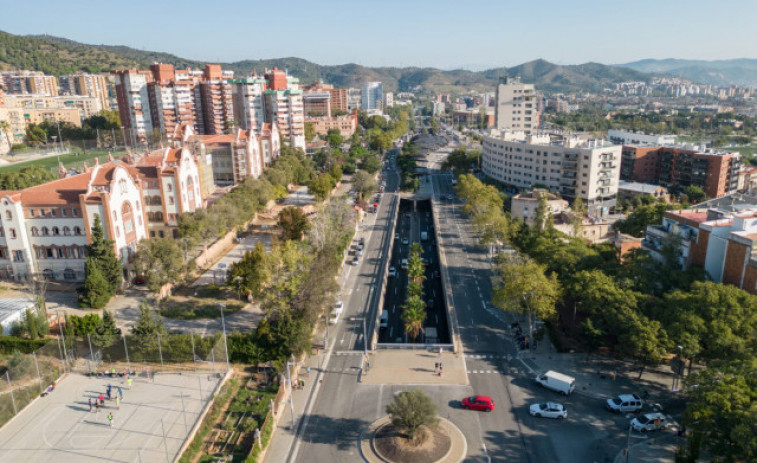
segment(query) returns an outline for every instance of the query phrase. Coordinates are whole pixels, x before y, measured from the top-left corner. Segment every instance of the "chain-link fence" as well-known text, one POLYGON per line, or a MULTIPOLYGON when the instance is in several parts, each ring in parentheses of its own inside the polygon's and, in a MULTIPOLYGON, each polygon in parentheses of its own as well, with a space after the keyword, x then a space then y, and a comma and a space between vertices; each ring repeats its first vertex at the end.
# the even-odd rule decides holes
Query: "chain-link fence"
POLYGON ((0 356, 0 427, 17 414, 30 402, 39 395, 52 391, 63 373, 120 377, 126 375, 155 379, 156 374, 187 371, 211 374, 224 373, 227 369, 227 347, 223 335, 204 337, 195 334, 103 335, 94 334, 85 336, 56 338, 30 354, 15 351, 11 354, 0 356))
POLYGON ((0 370, 2 374, 0 380, 0 427, 20 411, 36 397, 51 390, 66 368, 61 343, 56 340, 48 343, 30 354, 15 351, 10 354, 0 357, 0 370))

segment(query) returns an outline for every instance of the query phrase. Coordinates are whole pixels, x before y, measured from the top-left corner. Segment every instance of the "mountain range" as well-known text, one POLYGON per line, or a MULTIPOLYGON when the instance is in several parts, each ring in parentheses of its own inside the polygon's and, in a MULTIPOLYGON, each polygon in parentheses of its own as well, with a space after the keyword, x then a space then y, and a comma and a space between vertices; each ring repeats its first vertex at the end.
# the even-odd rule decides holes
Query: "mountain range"
MULTIPOLYGON (((404 67, 368 67, 352 63, 340 65, 322 65, 299 58, 285 58, 258 60, 245 60, 220 64, 240 76, 274 67, 285 69, 305 83, 321 80, 339 87, 357 87, 368 81, 381 81, 388 91, 414 90, 420 87, 427 91, 463 93, 473 90, 491 91, 502 75, 520 76, 524 82, 533 83, 542 91, 567 93, 586 91, 598 92, 616 82, 629 81, 648 81, 657 73, 676 74, 668 69, 678 70, 696 66, 706 70, 706 62, 691 62, 684 60, 647 60, 613 66, 597 63, 588 63, 576 65, 559 65, 540 59, 511 67, 501 67, 477 72, 465 70, 442 70, 434 68, 404 67)), ((140 50, 124 46, 82 44, 68 39, 44 35, 22 36, 0 31, 0 70, 19 69, 38 70, 54 76, 82 71, 95 73, 127 68, 145 68, 156 62, 171 64, 178 68, 201 68, 206 62, 178 57, 167 53, 140 50)), ((744 70, 740 79, 748 80, 748 71, 756 74, 753 82, 757 82, 757 60, 742 60, 754 64, 754 69, 747 67, 748 63, 735 64, 730 67, 744 70)), ((725 77, 726 72, 721 70, 724 79, 737 79, 737 75, 725 77)), ((702 78, 708 77, 707 71, 700 71, 702 78)))
POLYGON ((724 86, 736 85, 741 86, 757 86, 757 59, 740 58, 742 59, 716 60, 711 61, 697 60, 669 59, 648 59, 617 65, 623 67, 646 73, 654 73, 667 74, 681 77, 697 83, 724 86))

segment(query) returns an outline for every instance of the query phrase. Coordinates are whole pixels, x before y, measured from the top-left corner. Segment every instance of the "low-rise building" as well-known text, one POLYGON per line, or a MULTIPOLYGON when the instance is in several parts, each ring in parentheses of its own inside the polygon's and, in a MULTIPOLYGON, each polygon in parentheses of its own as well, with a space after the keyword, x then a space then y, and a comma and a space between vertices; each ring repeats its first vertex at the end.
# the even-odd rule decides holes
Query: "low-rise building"
POLYGON ((10 108, 31 109, 58 109, 77 108, 80 112, 80 119, 85 119, 97 114, 104 109, 100 98, 94 97, 73 95, 63 96, 52 96, 23 94, 25 95, 8 95, 6 98, 6 107, 10 108))
POLYGON ((677 138, 675 135, 665 134, 648 134, 640 132, 617 130, 612 129, 608 131, 608 139, 615 144, 624 145, 645 145, 656 146, 675 145, 677 138))
POLYGON ((637 182, 629 182, 621 180, 618 186, 618 200, 630 200, 637 196, 649 195, 661 201, 667 202, 669 198, 668 192, 666 188, 662 186, 637 182))
POLYGON ((568 201, 557 196, 542 189, 534 189, 534 190, 516 195, 511 198, 511 214, 512 218, 524 221, 527 225, 532 225, 535 217, 539 201, 541 196, 545 196, 547 205, 547 213, 551 215, 556 215, 569 209, 568 201))
POLYGON ((663 251, 666 244, 677 244, 676 255, 680 264, 684 267, 694 265, 702 267, 713 281, 733 285, 757 295, 757 197, 751 195, 735 194, 702 203, 691 209, 665 212, 662 223, 648 226, 641 246, 661 261, 665 257, 663 251))
POLYGON ((358 122, 357 111, 354 110, 352 114, 334 117, 305 117, 305 124, 312 124, 314 130, 317 135, 326 135, 330 130, 335 129, 339 130, 341 136, 347 138, 352 136, 356 130, 358 122))

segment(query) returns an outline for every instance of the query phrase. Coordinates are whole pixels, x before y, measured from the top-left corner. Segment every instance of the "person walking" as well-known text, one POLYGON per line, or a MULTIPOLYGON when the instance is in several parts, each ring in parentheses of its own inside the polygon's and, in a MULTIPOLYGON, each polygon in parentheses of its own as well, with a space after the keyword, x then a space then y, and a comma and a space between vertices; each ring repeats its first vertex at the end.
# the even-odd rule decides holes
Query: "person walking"
POLYGON ((99 396, 100 405, 103 406, 104 406, 104 395, 101 393, 99 396))
POLYGON ((442 375, 442 371, 443 369, 441 361, 439 364, 439 368, 438 375, 440 378, 442 375))
POLYGON ((118 388, 118 394, 119 398, 123 399, 123 394, 122 389, 119 385, 118 388))
POLYGON ((107 417, 109 422, 109 427, 112 427, 113 421, 113 416, 112 412, 110 413, 109 413, 107 417))
POLYGON ((132 387, 132 378, 129 378, 127 381, 127 387, 130 391, 132 387))
POLYGON ((88 399, 89 407, 89 411, 91 414, 93 406, 92 401, 92 399, 90 398, 88 399))
POLYGON ((441 358, 443 353, 443 349, 441 346, 439 349, 439 357, 441 358))
POLYGON ((111 389, 109 386, 106 392, 107 396, 108 401, 109 400, 111 400, 111 389))
POLYGON ((116 397, 115 399, 118 411, 119 409, 120 411, 120 401, 121 401, 120 397, 116 397))
POLYGON ((439 363, 437 362, 436 361, 435 366, 434 374, 437 374, 439 367, 439 363))
POLYGON ((96 414, 99 414, 100 408, 99 402, 96 399, 95 404, 96 414))

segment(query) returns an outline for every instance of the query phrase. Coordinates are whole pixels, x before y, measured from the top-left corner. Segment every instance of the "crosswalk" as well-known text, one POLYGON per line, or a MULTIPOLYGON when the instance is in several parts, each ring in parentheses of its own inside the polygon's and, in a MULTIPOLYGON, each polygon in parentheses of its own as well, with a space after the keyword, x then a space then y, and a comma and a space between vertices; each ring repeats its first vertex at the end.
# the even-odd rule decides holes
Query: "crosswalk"
POLYGON ((465 354, 465 359, 502 359, 510 361, 514 358, 510 355, 498 354, 465 354))

